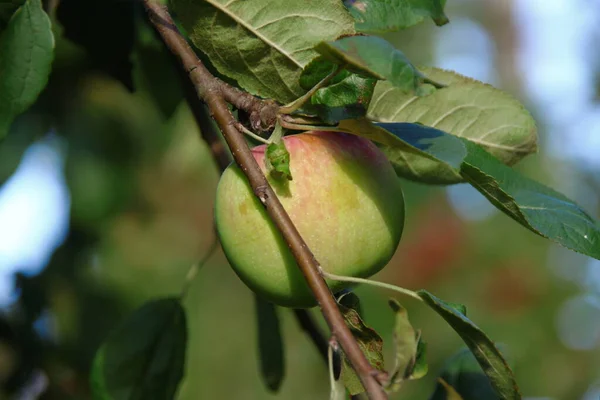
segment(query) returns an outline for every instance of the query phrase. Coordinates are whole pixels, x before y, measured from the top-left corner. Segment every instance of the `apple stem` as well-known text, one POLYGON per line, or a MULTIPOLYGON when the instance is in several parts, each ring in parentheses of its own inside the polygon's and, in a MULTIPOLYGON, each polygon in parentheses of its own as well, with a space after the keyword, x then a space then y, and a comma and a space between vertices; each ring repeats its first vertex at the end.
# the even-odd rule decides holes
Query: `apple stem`
POLYGON ((271 143, 271 140, 269 139, 262 138, 262 137, 254 133, 248 129, 242 124, 238 122, 237 124, 236 122, 236 128, 248 136, 262 143, 267 145, 271 143))
POLYGON ((339 132, 345 132, 335 126, 328 126, 316 125, 300 123, 296 123, 294 119, 284 118, 279 117, 278 121, 282 127, 292 130, 298 130, 302 131, 317 130, 339 132))
POLYGON ((408 289, 404 288, 394 285, 386 283, 363 278, 352 277, 336 275, 325 271, 321 267, 321 272, 323 276, 327 279, 338 281, 358 283, 367 284, 372 286, 379 287, 397 292, 408 296, 416 299, 422 302, 423 300, 417 293, 408 289))
POLYGON ((324 86, 340 72, 344 67, 344 65, 337 65, 335 69, 313 87, 309 91, 299 98, 290 103, 279 108, 279 112, 282 114, 290 114, 296 111, 302 107, 318 90, 324 86))

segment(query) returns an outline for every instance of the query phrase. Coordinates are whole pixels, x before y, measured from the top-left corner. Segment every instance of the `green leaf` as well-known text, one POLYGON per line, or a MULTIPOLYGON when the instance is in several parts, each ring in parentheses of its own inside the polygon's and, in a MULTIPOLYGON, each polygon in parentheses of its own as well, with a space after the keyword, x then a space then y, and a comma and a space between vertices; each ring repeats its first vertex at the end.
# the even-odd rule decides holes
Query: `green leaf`
POLYGON ((416 361, 417 351, 417 344, 419 335, 412 326, 409 320, 407 310, 401 306, 399 302, 394 299, 390 299, 389 304, 395 314, 394 340, 395 350, 395 367, 391 379, 390 390, 394 392, 400 389, 401 385, 405 379, 409 377, 412 372, 413 367, 416 361))
POLYGON ((179 384, 184 374, 185 355, 187 336, 185 312, 177 298, 164 298, 148 302, 137 310, 114 331, 112 332, 96 354, 91 371, 91 383, 94 399, 109 400, 140 400, 144 399, 169 400, 174 398, 179 384))
POLYGON ((346 0, 345 2, 356 22, 355 26, 357 31, 367 33, 379 33, 392 32, 407 28, 422 22, 426 18, 432 18, 436 25, 441 26, 449 22, 448 18, 444 13, 445 0, 346 0))
POLYGON ((492 386, 489 379, 482 371, 477 361, 469 349, 462 349, 448 360, 445 364, 444 368, 438 380, 439 383, 429 400, 445 400, 450 399, 447 386, 449 386, 465 400, 476 400, 483 399, 495 400, 499 398, 492 386), (445 386, 442 381, 446 384, 445 386))
POLYGON ((25 0, 0 0, 0 34, 4 30, 12 16, 19 7, 22 6, 25 0))
MULTIPOLYGON (((351 297, 344 302, 347 304, 355 304, 355 308, 350 308, 338 303, 338 305, 346 323, 356 340, 359 346, 372 366, 381 371, 384 371, 383 346, 383 340, 376 331, 366 325, 363 321, 357 310, 359 307, 359 303, 351 297)), ((351 395, 356 395, 365 391, 358 377, 348 361, 345 357, 343 357, 341 377, 345 386, 351 395)))
POLYGON ((5 30, 0 37, 0 140, 5 136, 14 118, 29 108, 35 101, 47 83, 54 54, 54 38, 52 33, 50 20, 42 8, 41 0, 28 0, 14 14, 5 30))
POLYGON ((364 78, 356 74, 350 74, 340 82, 318 90, 311 98, 311 106, 308 110, 314 110, 317 115, 326 123, 335 124, 341 120, 361 117, 366 115, 370 100, 375 86, 376 80, 372 78, 364 78))
POLYGON ((313 49, 319 42, 334 40, 341 36, 354 33, 354 20, 339 0, 311 0, 291 2, 287 0, 232 1, 226 0, 171 0, 172 6, 194 45, 207 55, 219 72, 236 80, 240 86, 253 94, 287 103, 301 96, 304 92, 298 82, 301 71, 317 54, 313 49))
POLYGON ((483 371, 489 379, 493 387, 501 399, 517 400, 521 398, 518 387, 512 372, 505 360, 503 356, 494 344, 478 327, 456 308, 424 290, 416 292, 424 301, 428 305, 441 316, 459 335, 470 349, 483 371))
POLYGON ((412 380, 419 379, 425 376, 428 372, 429 367, 426 361, 427 347, 426 342, 422 341, 421 336, 419 331, 417 346, 417 350, 416 359, 408 378, 412 380))
POLYGON ((137 5, 133 1, 113 0, 60 0, 56 13, 57 18, 64 28, 64 36, 84 49, 91 65, 94 69, 102 72, 122 83, 130 91, 134 90, 132 73, 133 65, 130 59, 134 44, 135 28, 134 19, 137 5))
POLYGON ((290 169, 290 155, 283 140, 277 140, 267 145, 266 152, 265 162, 267 170, 272 177, 277 180, 293 180, 290 169))
POLYGON ((348 65, 348 69, 371 76, 381 80, 386 80, 399 89, 408 92, 414 92, 423 81, 424 77, 410 62, 403 53, 395 48, 392 44, 381 38, 373 36, 352 36, 329 42, 323 42, 314 47, 319 53, 331 61, 341 65, 348 65))
MULTIPOLYGON (((330 80, 326 87, 319 89, 311 98, 310 104, 303 105, 302 113, 315 115, 328 124, 335 124, 341 120, 365 116, 376 84, 376 79, 362 76, 343 69, 330 80)), ((338 65, 320 56, 309 63, 302 72, 299 82, 303 89, 309 90, 316 85, 328 75, 334 72, 338 65)))
MULTIPOLYGON (((384 81, 378 82, 368 112, 369 119, 381 122, 413 122, 436 128, 453 135, 462 137, 480 145, 497 158, 507 165, 513 165, 526 156, 537 150, 537 135, 535 121, 519 102, 510 95, 491 86, 455 73, 435 68, 422 68, 423 73, 432 79, 448 86, 421 97, 405 92, 384 81)), ((421 182, 445 184, 461 182, 463 178, 449 167, 432 160, 413 154, 404 154, 395 165, 396 170, 401 176, 421 182)))
POLYGON ((565 196, 539 183, 521 175, 495 158, 476 144, 469 141, 432 128, 410 123, 372 123, 365 119, 340 121, 338 129, 371 139, 387 146, 384 149, 392 164, 401 164, 408 154, 415 154, 427 159, 442 161, 443 165, 462 177, 480 192, 496 207, 522 225, 538 235, 554 241, 572 250, 600 259, 600 226, 579 206, 565 196))
MULTIPOLYGON (((307 91, 314 87, 322 80, 337 69, 339 65, 326 59, 322 56, 319 56, 314 59, 303 69, 299 78, 299 83, 301 87, 307 91)), ((343 68, 336 76, 332 78, 329 84, 334 84, 340 82, 351 73, 343 68)))
POLYGON ((259 298, 255 296, 256 309, 257 315, 258 341, 260 357, 260 364, 262 377, 267 387, 273 392, 278 391, 285 375, 284 354, 284 350, 278 315, 277 314, 275 305, 259 298))

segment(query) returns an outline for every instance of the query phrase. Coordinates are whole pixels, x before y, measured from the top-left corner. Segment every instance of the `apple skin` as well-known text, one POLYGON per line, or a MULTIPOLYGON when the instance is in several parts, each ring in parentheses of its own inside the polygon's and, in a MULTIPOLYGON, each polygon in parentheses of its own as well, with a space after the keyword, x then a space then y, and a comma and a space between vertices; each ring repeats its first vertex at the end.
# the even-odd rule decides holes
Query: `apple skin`
MULTIPOLYGON (((290 154, 290 167, 293 180, 282 182, 267 176, 283 206, 323 269, 333 274, 366 278, 380 271, 394 255, 402 234, 404 223, 404 199, 399 179, 384 154, 369 140, 350 134, 331 132, 311 131, 282 138, 290 154)), ((232 163, 221 176, 217 189, 215 211, 215 221, 219 238, 228 261, 241 280, 258 295, 280 306, 295 308, 309 308, 315 306, 316 302, 290 250, 237 165, 232 163)), ((266 146, 262 145, 251 149, 261 169, 266 173, 264 160, 266 146)), ((327 280, 333 293, 352 285, 348 283, 327 280)))

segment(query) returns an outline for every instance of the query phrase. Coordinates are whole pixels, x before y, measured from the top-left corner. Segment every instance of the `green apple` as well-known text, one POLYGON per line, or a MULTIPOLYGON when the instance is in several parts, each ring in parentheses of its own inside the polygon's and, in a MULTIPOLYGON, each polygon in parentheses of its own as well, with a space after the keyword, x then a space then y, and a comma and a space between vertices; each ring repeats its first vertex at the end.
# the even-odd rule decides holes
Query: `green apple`
MULTIPOLYGON (((393 256, 400 240, 404 223, 404 199, 399 180, 385 155, 369 140, 350 134, 331 132, 312 131, 283 137, 284 142, 290 154, 290 168, 293 180, 284 182, 269 178, 283 206, 323 269, 333 274, 366 278, 381 270, 393 256)), ((309 308, 317 304, 285 241, 269 218, 266 211, 254 194, 247 180, 237 165, 232 163, 224 172, 218 185, 215 208, 215 220, 218 234, 225 254, 232 267, 244 283, 260 296, 278 305, 295 308, 309 308)), ((265 173, 265 145, 251 149, 255 158, 265 173)), ((328 281, 331 291, 336 292, 350 285, 344 282, 328 281)))

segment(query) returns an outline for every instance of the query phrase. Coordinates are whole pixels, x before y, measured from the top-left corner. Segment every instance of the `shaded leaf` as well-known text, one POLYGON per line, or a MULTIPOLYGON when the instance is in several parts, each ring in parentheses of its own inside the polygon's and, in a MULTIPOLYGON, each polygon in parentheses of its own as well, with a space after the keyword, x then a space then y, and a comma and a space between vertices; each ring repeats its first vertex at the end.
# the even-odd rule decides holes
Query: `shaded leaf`
POLYGON ((259 298, 255 295, 255 300, 257 316, 258 341, 260 357, 260 364, 262 377, 267 387, 273 392, 277 392, 285 376, 284 353, 283 343, 278 316, 275 305, 259 298))
MULTIPOLYGON (((376 79, 362 76, 343 69, 331 79, 326 86, 318 90, 311 98, 310 104, 304 105, 302 111, 307 114, 319 116, 322 121, 333 124, 341 120, 359 117, 366 115, 376 83, 376 79)), ((300 85, 308 91, 328 75, 335 71, 338 65, 320 56, 307 65, 300 77, 300 85)))
POLYGON ((170 117, 184 98, 177 61, 174 57, 157 38, 147 20, 137 21, 138 32, 133 54, 133 81, 136 89, 143 89, 147 90, 159 109, 166 118, 170 117))
POLYGON ((267 145, 265 161, 266 167, 272 177, 277 180, 293 180, 290 169, 290 155, 283 140, 278 140, 267 145))
POLYGON ((486 374, 495 390, 501 399, 517 400, 521 398, 517 384, 511 370, 503 356, 494 344, 478 327, 456 308, 450 304, 445 302, 426 291, 421 290, 417 292, 427 305, 428 305, 441 316, 460 336, 473 354, 482 370, 486 374))
POLYGON ((423 377, 427 374, 429 368, 426 360, 427 348, 427 344, 422 340, 420 332, 418 336, 417 348, 417 352, 415 362, 409 375, 408 374, 408 379, 414 380, 415 379, 419 379, 423 377))
POLYGON ((223 0, 171 0, 172 7, 181 21, 194 45, 208 55, 213 65, 223 74, 236 80, 240 86, 253 94, 287 103, 301 96, 304 92, 298 83, 301 70, 318 54, 312 49, 318 42, 333 40, 341 36, 354 33, 354 20, 339 0, 310 0, 295 2, 284 0, 233 1, 223 0))
POLYGON ((447 134, 439 130, 415 124, 405 123, 372 123, 365 119, 340 121, 338 129, 371 139, 387 146, 383 149, 393 165, 401 163, 407 154, 415 154, 434 160, 441 161, 462 177, 480 192, 496 207, 522 225, 537 234, 554 241, 572 250, 600 259, 600 226, 579 206, 565 196, 539 183, 521 175, 495 158, 480 147, 470 141, 447 134))
POLYGON ((25 0, 0 0, 0 34, 7 25, 9 21, 12 16, 20 6, 24 4, 25 0))
MULTIPOLYGON (((439 386, 443 388, 444 392, 444 397, 439 399, 452 400, 463 400, 463 397, 450 385, 443 379, 439 377, 438 382, 439 382, 439 386)), ((488 397, 480 397, 477 399, 481 399, 492 400, 492 398, 488 397)))
POLYGON ((395 48, 392 44, 381 38, 373 36, 352 36, 329 42, 323 42, 314 47, 319 53, 331 61, 341 65, 348 65, 348 69, 374 77, 381 80, 387 80, 395 87, 407 92, 414 92, 421 83, 424 77, 410 62, 402 52, 395 48))
MULTIPOLYGON (((341 312, 347 325, 355 338, 359 346, 372 366, 381 371, 384 371, 383 346, 383 340, 376 331, 366 325, 355 308, 350 308, 338 303, 341 312)), ((351 395, 356 395, 365 391, 358 377, 346 357, 343 357, 341 377, 345 386, 351 395)), ((349 301, 355 302, 351 298, 347 300, 346 304, 350 304, 349 301)))
POLYGON ((439 378, 440 381, 429 400, 443 400, 450 399, 447 386, 449 386, 465 400, 478 400, 480 399, 493 400, 499 399, 488 378, 482 371, 477 361, 469 349, 462 349, 447 361, 439 378), (446 384, 445 386, 442 381, 446 384))
POLYGON ((54 55, 54 39, 49 18, 42 8, 41 0, 27 0, 13 15, 6 28, 0 36, 0 140, 5 136, 14 118, 28 109, 36 100, 41 92, 47 84, 54 55))
POLYGON ((371 33, 377 33, 392 32, 408 28, 421 22, 426 18, 431 18, 439 26, 443 25, 449 22, 448 18, 444 13, 445 0, 346 0, 345 3, 356 21, 355 26, 358 32, 371 33))
POLYGON ((129 90, 133 91, 132 63, 130 57, 133 49, 135 28, 134 23, 134 14, 136 2, 119 0, 61 0, 57 8, 56 15, 58 20, 64 28, 64 36, 68 39, 84 48, 88 56, 91 67, 108 75, 119 81, 129 90))
POLYGON ((185 312, 177 298, 164 298, 147 303, 137 310, 114 331, 112 332, 96 354, 91 371, 91 384, 94 398, 105 400, 144 400, 148 399, 165 400, 173 399, 184 373, 185 353, 187 338, 187 330, 185 312))
POLYGON ((318 90, 311 98, 311 106, 309 110, 314 111, 321 119, 327 123, 333 124, 345 119, 349 119, 363 116, 367 113, 367 109, 375 86, 376 80, 373 78, 364 78, 356 74, 350 74, 340 82, 318 90))
MULTIPOLYGON (((481 146, 505 164, 513 165, 523 158, 537 150, 537 132, 535 122, 530 114, 514 97, 491 86, 455 73, 435 68, 422 68, 423 73, 434 80, 448 86, 425 96, 409 94, 385 81, 378 82, 368 112, 369 119, 381 122, 414 122, 439 129, 453 135, 463 137, 481 146)), ((460 182, 464 179, 449 167, 432 160, 413 154, 405 154, 394 166, 401 176, 421 182, 446 184, 460 182)))
MULTIPOLYGON (((303 69, 299 78, 299 83, 302 88, 308 91, 315 86, 328 75, 334 72, 338 68, 338 64, 326 59, 322 56, 319 56, 314 59, 303 69)), ((332 78, 329 84, 334 84, 340 82, 351 73, 347 70, 343 69, 332 78)))

